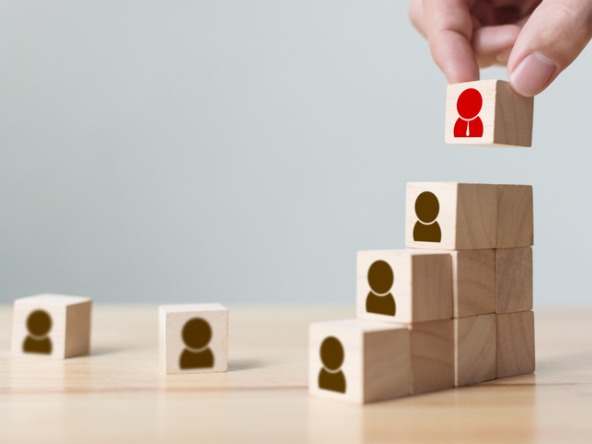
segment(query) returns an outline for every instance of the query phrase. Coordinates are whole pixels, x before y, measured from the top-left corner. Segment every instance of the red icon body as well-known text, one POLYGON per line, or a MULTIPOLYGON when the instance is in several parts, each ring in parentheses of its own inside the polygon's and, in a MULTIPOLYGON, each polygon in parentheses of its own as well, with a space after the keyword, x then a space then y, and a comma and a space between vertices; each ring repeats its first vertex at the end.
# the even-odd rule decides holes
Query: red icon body
POLYGON ((459 116, 454 127, 454 137, 483 137, 483 124, 481 119, 478 115, 482 108, 483 100, 480 92, 473 88, 469 88, 462 92, 459 96, 457 103, 457 109, 459 116))

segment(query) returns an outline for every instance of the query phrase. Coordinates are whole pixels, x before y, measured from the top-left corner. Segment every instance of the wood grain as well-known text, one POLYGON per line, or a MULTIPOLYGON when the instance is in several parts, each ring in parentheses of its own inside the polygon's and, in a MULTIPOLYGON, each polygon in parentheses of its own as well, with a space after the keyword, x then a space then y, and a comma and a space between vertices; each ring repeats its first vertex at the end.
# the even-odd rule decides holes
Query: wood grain
POLYGON ((588 331, 592 310, 537 310, 537 373, 493 381, 470 387, 399 399, 362 407, 309 397, 307 386, 308 327, 309 323, 355 316, 353 307, 310 307, 276 306, 229 307, 232 315, 229 337, 229 372, 163 376, 158 371, 157 306, 98 306, 93 308, 93 355, 65 360, 24 360, 8 355, 11 307, 0 307, 0 442, 14 444, 136 442, 147 443, 236 443, 240 442, 329 443, 437 442, 442 443, 506 443, 510 442, 577 443, 588 442, 592 434, 592 424, 585 413, 592 410, 592 336, 581 333, 588 331))

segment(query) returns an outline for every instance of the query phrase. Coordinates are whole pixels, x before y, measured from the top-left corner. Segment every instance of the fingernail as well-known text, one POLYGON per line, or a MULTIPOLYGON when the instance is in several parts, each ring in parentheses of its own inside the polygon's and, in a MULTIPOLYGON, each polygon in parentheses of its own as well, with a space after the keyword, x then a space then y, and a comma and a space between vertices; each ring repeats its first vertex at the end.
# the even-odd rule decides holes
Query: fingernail
POLYGON ((513 88, 519 93, 525 96, 534 96, 543 90, 556 72, 558 65, 548 58, 538 52, 534 52, 526 57, 514 70, 509 77, 513 88))

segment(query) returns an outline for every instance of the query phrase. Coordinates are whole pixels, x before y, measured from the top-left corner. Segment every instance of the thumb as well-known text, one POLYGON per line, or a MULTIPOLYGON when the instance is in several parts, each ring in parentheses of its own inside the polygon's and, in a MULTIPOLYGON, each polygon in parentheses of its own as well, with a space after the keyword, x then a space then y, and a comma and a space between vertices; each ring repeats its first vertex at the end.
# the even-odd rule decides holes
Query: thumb
POLYGON ((508 72, 511 85, 519 93, 525 96, 534 96, 542 91, 566 68, 571 64, 584 48, 592 37, 592 0, 543 0, 540 5, 536 8, 520 32, 508 61, 508 72))

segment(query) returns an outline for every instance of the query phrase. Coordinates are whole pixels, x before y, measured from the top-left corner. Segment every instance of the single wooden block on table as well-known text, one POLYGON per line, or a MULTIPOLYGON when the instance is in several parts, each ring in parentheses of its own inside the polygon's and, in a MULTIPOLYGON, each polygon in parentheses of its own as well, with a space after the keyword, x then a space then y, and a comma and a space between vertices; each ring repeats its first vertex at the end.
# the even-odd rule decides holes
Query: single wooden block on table
MULTIPOLYGON (((452 272, 452 290, 453 318, 458 318, 495 313, 496 306, 495 301, 495 250, 490 248, 485 250, 453 250, 445 252, 451 256, 452 272)), ((414 249, 415 254, 433 254, 442 250, 432 250, 414 249)))
POLYGON ((531 373, 535 370, 534 316, 532 311, 521 312, 502 314, 496 314, 497 326, 497 365, 496 374, 497 378, 501 378, 531 373))
POLYGON ((452 318, 452 268, 450 255, 443 252, 436 252, 428 254, 411 250, 378 250, 376 251, 359 251, 357 258, 357 317, 365 319, 403 323, 452 318))
POLYGON ((532 310, 533 306, 533 254, 532 247, 524 247, 522 248, 507 248, 495 250, 496 254, 496 313, 505 313, 527 311, 532 310))
POLYGON ((498 185, 498 213, 496 244, 496 248, 510 248, 532 246, 534 239, 533 212, 533 191, 532 186, 524 185, 498 185))
POLYGON ((410 342, 408 326, 389 323, 375 322, 358 319, 347 319, 310 324, 309 333, 309 393, 315 396, 358 403, 366 403, 407 396, 410 390, 410 342))
POLYGON ((511 146, 530 147, 532 142, 533 113, 534 99, 521 96, 513 90, 508 82, 497 80, 483 80, 472 82, 452 84, 447 87, 445 138, 446 143, 491 146, 511 146))
POLYGON ((16 356, 42 356, 58 358, 67 358, 89 354, 90 349, 92 300, 86 297, 46 294, 15 299, 13 307, 12 354, 16 356))
POLYGON ((410 325, 411 361, 411 394, 414 395, 442 390, 454 387, 455 372, 454 361, 454 332, 453 319, 415 323, 410 325))
POLYGON ((159 307, 159 351, 161 372, 168 374, 187 373, 226 372, 228 367, 228 309, 220 304, 210 303, 206 304, 195 304, 167 305, 159 307))
POLYGON ((496 314, 491 314, 454 319, 455 351, 455 386, 465 386, 475 384, 494 379, 496 375, 496 314))
POLYGON ((407 184, 406 201, 406 247, 411 248, 457 250, 490 249, 495 248, 496 242, 497 218, 497 186, 488 184, 469 184, 449 182, 413 182, 407 184))

